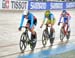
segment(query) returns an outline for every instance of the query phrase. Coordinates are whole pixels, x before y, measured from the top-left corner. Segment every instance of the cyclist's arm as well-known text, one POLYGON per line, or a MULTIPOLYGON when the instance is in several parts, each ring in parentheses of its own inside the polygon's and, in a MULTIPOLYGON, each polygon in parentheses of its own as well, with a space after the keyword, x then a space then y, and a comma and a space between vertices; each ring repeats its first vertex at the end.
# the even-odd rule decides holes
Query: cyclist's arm
POLYGON ((53 14, 51 16, 52 23, 54 24, 55 22, 55 18, 53 14))
POLYGON ((46 18, 45 15, 42 23, 42 26, 45 22, 46 18))
POLYGON ((60 23, 63 16, 61 14, 59 21, 60 23))
POLYGON ((21 27, 22 27, 24 19, 24 15, 22 15, 20 26, 21 27))
POLYGON ((42 27, 45 22, 46 17, 44 15, 44 20, 43 20, 41 25, 40 28, 42 28, 42 27))
POLYGON ((52 13, 51 18, 51 20, 54 20, 54 15, 52 13))
POLYGON ((44 15, 44 18, 41 25, 42 27, 45 22, 46 17, 44 15))
POLYGON ((68 16, 69 21, 71 19, 71 15, 68 13, 67 12, 68 16))
POLYGON ((69 13, 68 14, 68 24, 70 21, 71 17, 69 13))

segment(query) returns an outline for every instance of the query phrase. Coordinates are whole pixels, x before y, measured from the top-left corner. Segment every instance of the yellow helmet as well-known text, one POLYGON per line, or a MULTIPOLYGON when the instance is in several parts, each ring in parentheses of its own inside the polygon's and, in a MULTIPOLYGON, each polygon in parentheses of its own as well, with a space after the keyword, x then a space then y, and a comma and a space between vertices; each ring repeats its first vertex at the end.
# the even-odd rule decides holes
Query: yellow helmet
POLYGON ((50 13, 50 11, 48 10, 46 10, 45 15, 45 17, 48 17, 50 13))

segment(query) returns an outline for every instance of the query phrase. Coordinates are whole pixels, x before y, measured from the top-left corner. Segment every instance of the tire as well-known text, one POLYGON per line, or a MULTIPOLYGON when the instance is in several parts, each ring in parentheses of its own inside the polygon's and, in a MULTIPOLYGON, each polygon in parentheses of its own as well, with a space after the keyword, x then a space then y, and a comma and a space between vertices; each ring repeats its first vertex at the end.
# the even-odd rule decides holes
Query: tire
POLYGON ((44 47, 45 47, 45 46, 47 43, 48 38, 47 37, 46 31, 44 29, 42 36, 42 43, 44 47))
POLYGON ((37 35, 35 31, 35 35, 34 37, 31 33, 31 37, 30 46, 31 50, 35 50, 34 49, 36 45, 37 39, 37 35))
POLYGON ((20 49, 22 53, 23 53, 27 45, 27 40, 26 42, 27 38, 27 35, 23 32, 20 38, 20 42, 19 46, 20 44, 20 49))
POLYGON ((35 50, 34 49, 36 45, 36 41, 35 43, 31 43, 30 46, 31 50, 35 50))
POLYGON ((50 44, 53 45, 55 37, 55 35, 52 31, 50 34, 50 44))
POLYGON ((62 30, 61 28, 60 33, 60 39, 62 42, 65 36, 63 31, 62 30))
POLYGON ((50 38, 50 43, 52 46, 54 42, 54 38, 50 38))
POLYGON ((66 35, 67 39, 67 41, 70 37, 70 31, 68 31, 68 35, 66 35))

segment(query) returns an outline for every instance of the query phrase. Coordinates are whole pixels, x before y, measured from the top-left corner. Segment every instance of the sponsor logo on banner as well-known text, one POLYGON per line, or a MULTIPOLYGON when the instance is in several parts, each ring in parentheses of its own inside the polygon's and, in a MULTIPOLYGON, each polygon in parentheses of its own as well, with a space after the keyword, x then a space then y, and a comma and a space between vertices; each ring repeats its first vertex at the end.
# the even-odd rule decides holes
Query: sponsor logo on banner
POLYGON ((9 0, 2 0, 2 8, 9 8, 9 0))
POLYGON ((50 9, 63 9, 63 3, 54 2, 56 3, 52 2, 54 3, 50 3, 50 9))
POLYGON ((27 9, 28 6, 28 2, 26 1, 11 1, 12 9, 27 9))
POLYGON ((34 9, 35 10, 46 9, 46 3, 42 2, 30 2, 29 5, 29 9, 32 9, 30 10, 34 9))
POLYGON ((57 10, 71 8, 69 9, 74 8, 75 8, 75 2, 37 2, 29 1, 25 1, 11 0, 0 0, 0 9, 4 9, 13 10, 23 10, 27 9, 32 10, 47 10, 52 9, 57 10))
POLYGON ((71 3, 66 3, 66 8, 75 8, 75 2, 69 2, 71 3))

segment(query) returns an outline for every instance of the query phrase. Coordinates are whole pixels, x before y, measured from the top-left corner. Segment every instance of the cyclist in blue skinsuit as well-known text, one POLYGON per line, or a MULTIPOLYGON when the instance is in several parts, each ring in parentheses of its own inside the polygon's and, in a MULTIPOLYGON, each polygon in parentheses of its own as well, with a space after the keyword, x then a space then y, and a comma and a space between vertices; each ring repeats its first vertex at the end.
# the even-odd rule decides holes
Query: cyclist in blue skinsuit
POLYGON ((65 31, 64 29, 64 31, 66 35, 69 27, 70 27, 69 22, 69 21, 71 18, 70 14, 65 10, 63 10, 60 17, 58 24, 59 26, 61 22, 62 17, 63 18, 63 22, 62 29, 63 27, 63 30, 67 23, 68 27, 65 31))
POLYGON ((24 14, 23 12, 22 17, 19 29, 20 31, 23 25, 24 19, 25 17, 27 19, 27 23, 26 26, 29 30, 31 33, 31 35, 32 33, 35 38, 35 34, 34 27, 35 27, 37 23, 37 19, 33 14, 26 10, 25 12, 24 10, 24 14))

